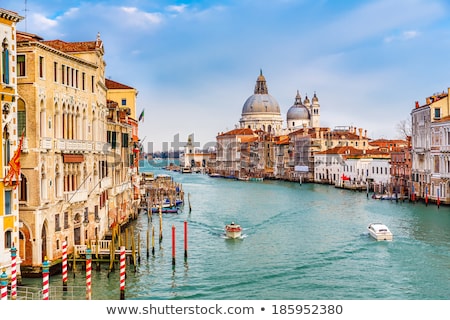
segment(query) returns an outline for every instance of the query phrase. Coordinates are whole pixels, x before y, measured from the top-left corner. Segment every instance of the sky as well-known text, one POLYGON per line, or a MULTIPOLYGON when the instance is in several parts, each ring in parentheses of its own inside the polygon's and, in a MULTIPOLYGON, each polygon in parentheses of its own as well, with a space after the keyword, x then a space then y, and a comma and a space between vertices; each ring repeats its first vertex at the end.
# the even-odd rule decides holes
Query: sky
POLYGON ((426 97, 447 90, 450 85, 450 3, 443 0, 374 0, 370 1, 294 0, 227 0, 223 1, 109 0, 102 1, 74 0, 0 0, 0 7, 13 11, 26 18, 18 24, 18 30, 36 34, 47 40, 82 41, 94 41, 99 32, 104 43, 107 78, 138 89, 137 116, 144 109, 144 121, 140 122, 139 135, 145 147, 150 148, 149 142, 153 143, 153 151, 170 149, 174 141, 185 142, 190 134, 202 149, 216 142, 216 134, 234 129, 238 125, 244 103, 252 95, 257 78, 261 70, 266 79, 269 92, 277 101, 286 127, 286 113, 294 103, 297 89, 302 97, 317 95, 320 105, 321 127, 352 126, 366 130, 370 139, 392 139, 403 138, 397 126, 402 122, 410 120, 410 113, 417 101, 424 105, 426 97))

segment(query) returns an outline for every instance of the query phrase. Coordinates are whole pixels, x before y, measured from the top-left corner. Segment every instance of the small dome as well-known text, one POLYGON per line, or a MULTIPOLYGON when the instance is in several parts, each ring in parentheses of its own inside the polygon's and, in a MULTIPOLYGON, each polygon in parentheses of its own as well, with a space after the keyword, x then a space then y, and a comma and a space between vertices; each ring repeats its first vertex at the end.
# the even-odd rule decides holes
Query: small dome
POLYGON ((301 97, 298 91, 297 92, 297 93, 294 105, 290 107, 287 113, 287 121, 289 122, 295 120, 310 120, 310 113, 308 109, 308 108, 304 106, 301 101, 301 97))
POLYGON ((314 103, 318 103, 318 96, 317 98, 316 93, 314 93, 314 95, 312 99, 313 104, 314 103))

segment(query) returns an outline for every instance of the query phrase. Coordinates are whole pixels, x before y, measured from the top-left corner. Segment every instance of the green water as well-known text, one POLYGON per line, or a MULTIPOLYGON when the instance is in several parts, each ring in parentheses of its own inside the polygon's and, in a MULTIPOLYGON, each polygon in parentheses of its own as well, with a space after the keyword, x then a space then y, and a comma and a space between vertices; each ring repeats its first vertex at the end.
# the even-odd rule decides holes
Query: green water
MULTIPOLYGON (((141 258, 136 270, 128 266, 125 295, 126 299, 295 299, 450 299, 450 207, 429 205, 418 203, 373 200, 363 192, 348 191, 325 185, 289 183, 280 181, 246 182, 210 177, 200 174, 183 174, 157 170, 156 173, 170 173, 182 186, 193 209, 189 214, 187 202, 183 212, 177 215, 165 215, 163 221, 163 239, 161 244, 156 240, 155 253, 147 258, 146 231, 152 227, 144 213, 135 222, 135 230, 141 236, 141 258), (370 222, 384 222, 394 234, 393 242, 376 242, 369 237, 367 227, 370 222), (233 220, 243 227, 243 239, 227 240, 223 234, 223 227, 233 220), (188 258, 184 259, 183 221, 188 221, 188 258), (175 266, 172 265, 172 225, 176 228, 176 251, 175 266)), ((92 273, 92 299, 119 299, 119 271, 109 274, 105 264, 101 271, 92 273)), ((82 269, 69 273, 69 285, 84 286, 85 280, 82 269)), ((51 276, 51 285, 61 285, 61 275, 51 276)), ((40 286, 40 279, 24 279, 28 285, 40 286)), ((153 222, 158 233, 159 221, 156 217, 153 222)))

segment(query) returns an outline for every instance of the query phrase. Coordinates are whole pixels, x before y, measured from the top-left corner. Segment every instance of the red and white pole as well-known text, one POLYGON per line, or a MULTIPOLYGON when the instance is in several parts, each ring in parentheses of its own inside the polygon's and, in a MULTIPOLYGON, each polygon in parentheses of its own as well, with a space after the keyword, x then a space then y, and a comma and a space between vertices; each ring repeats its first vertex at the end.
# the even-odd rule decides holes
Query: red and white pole
POLYGON ((45 259, 42 266, 43 284, 43 300, 49 300, 49 269, 50 263, 45 256, 44 260, 45 259))
POLYGON ((16 300, 17 296, 17 266, 16 264, 17 250, 14 246, 14 244, 13 244, 10 250, 11 254, 11 298, 12 300, 16 300))
POLYGON ((65 240, 62 245, 62 273, 63 287, 63 291, 67 291, 68 274, 67 265, 67 243, 65 240))
POLYGON ((86 298, 87 300, 91 300, 91 273, 92 267, 91 269, 92 259, 91 250, 92 249, 88 248, 86 250, 86 298))
POLYGON ((125 286, 126 268, 126 261, 125 246, 121 246, 120 249, 120 300, 125 300, 125 286))
POLYGON ((3 268, 2 273, 0 276, 0 292, 1 298, 0 300, 7 300, 7 286, 8 282, 5 268, 3 268))

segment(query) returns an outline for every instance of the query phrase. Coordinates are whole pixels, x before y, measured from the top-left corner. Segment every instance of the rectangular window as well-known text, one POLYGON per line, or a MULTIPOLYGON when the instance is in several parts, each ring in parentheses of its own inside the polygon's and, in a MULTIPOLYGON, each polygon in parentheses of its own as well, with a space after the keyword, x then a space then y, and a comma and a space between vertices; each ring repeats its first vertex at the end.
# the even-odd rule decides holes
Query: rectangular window
POLYGON ((12 232, 9 230, 5 232, 5 248, 11 248, 12 246, 12 232))
POLYGON ((26 71, 25 64, 25 55, 17 55, 17 76, 19 77, 23 77, 26 75, 25 72, 26 71))
POLYGON ((95 90, 95 77, 93 76, 91 76, 91 92, 93 93, 95 92, 94 88, 95 90))
POLYGON ((434 118, 440 118, 440 108, 435 108, 434 111, 434 118))
POLYGON ((124 148, 128 148, 128 134, 126 133, 122 133, 122 147, 124 148))
POLYGON ((66 82, 67 86, 70 86, 71 85, 70 80, 70 75, 71 75, 70 71, 70 67, 68 65, 66 68, 66 82))
POLYGON ((66 69, 65 65, 61 65, 61 83, 64 84, 65 84, 65 67, 66 69))
POLYGON ((124 106, 126 106, 127 102, 126 99, 122 99, 121 101, 121 105, 124 106))
POLYGON ((86 79, 86 75, 83 71, 82 76, 82 90, 85 90, 85 83, 86 79))
POLYGON ((79 86, 78 85, 79 79, 78 81, 79 75, 79 70, 76 70, 75 73, 75 87, 78 89, 79 86))
POLYGON ((107 131, 107 142, 111 144, 111 148, 114 149, 116 149, 116 145, 117 139, 116 137, 117 133, 113 131, 107 131))
POLYGON ((44 57, 40 56, 39 59, 39 76, 40 78, 44 78, 44 57))
POLYGON ((57 82, 57 77, 58 63, 56 62, 54 62, 54 82, 57 82))
POLYGON ((64 212, 64 229, 68 229, 69 227, 69 214, 68 212, 64 212))
POLYGON ((12 205, 11 190, 5 190, 5 209, 4 214, 6 215, 10 215, 12 213, 11 208, 12 210, 12 205))
POLYGON ((57 214, 55 214, 55 231, 59 231, 61 230, 60 223, 60 216, 57 212, 57 214))

